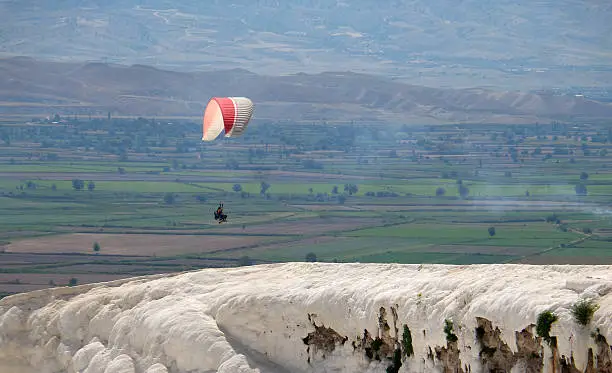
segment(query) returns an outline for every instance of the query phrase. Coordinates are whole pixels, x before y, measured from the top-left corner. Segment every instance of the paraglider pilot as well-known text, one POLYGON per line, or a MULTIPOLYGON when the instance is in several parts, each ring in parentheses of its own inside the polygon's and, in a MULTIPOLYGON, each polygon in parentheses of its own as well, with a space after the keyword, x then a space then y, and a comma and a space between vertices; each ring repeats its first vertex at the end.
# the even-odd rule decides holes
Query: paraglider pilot
POLYGON ((227 218, 227 214, 223 214, 223 204, 221 201, 214 215, 215 220, 219 220, 219 223, 225 222, 227 218))

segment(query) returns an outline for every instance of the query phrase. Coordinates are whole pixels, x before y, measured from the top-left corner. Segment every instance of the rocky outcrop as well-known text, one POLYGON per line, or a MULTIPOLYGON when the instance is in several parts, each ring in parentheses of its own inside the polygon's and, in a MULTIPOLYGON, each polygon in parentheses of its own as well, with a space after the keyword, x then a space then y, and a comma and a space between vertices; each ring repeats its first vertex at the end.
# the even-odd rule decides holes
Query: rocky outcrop
POLYGON ((589 348, 588 351, 587 358, 587 362, 585 370, 585 373, 595 373, 594 361, 593 352, 592 348, 589 348))
POLYGON ((398 343, 397 334, 397 328, 396 324, 397 318, 397 314, 393 308, 395 334, 392 336, 390 332, 391 328, 387 321, 387 310, 382 306, 379 310, 378 325, 378 335, 373 338, 367 330, 364 330, 364 336, 361 344, 366 354, 369 359, 380 360, 391 357, 398 343))
POLYGON ((513 352, 505 342, 501 338, 501 332, 498 327, 493 328, 491 321, 481 317, 477 317, 476 337, 481 346, 479 355, 485 371, 496 372, 509 372, 515 364, 516 358, 513 352))
MULTIPOLYGON (((542 337, 534 335, 535 324, 531 324, 520 331, 515 331, 516 353, 511 349, 507 342, 503 340, 501 330, 486 318, 476 317, 475 336, 479 350, 478 354, 483 372, 490 373, 510 373, 511 371, 529 373, 544 373, 544 346, 542 337)), ((378 323, 378 333, 374 336, 365 328, 362 337, 352 341, 353 350, 362 352, 370 361, 390 362, 386 372, 397 373, 402 365, 411 363, 407 361, 414 353, 410 328, 404 323, 402 333, 399 332, 397 310, 396 306, 390 308, 393 321, 391 326, 387 320, 388 312, 384 307, 379 308, 378 323)), ((549 373, 612 373, 612 349, 598 329, 593 335, 597 348, 596 354, 589 347, 586 365, 583 372, 576 365, 573 354, 568 357, 564 355, 559 356, 556 336, 550 336, 547 345, 551 352, 549 373)), ((453 323, 449 320, 445 320, 446 346, 426 346, 427 358, 444 373, 471 373, 471 365, 462 363, 458 337, 453 333, 453 323)), ((348 338, 340 335, 331 328, 316 325, 309 314, 309 319, 316 330, 302 340, 309 346, 314 346, 315 351, 321 350, 325 353, 332 352, 337 345, 345 343, 348 338)), ((468 350, 473 348, 467 345, 468 350)))
POLYGON ((533 330, 536 324, 531 324, 519 332, 515 330, 515 337, 517 350, 514 354, 517 361, 516 364, 520 366, 522 372, 529 373, 541 373, 544 365, 543 358, 543 349, 541 344, 542 338, 534 335, 533 330))
POLYGON ((560 365, 561 373, 583 373, 578 369, 576 368, 574 359, 572 354, 568 360, 565 356, 561 357, 560 365))
POLYGON ((597 329, 597 331, 594 337, 596 342, 597 348, 597 354, 596 373, 612 373, 612 353, 610 345, 607 342, 606 338, 597 329))
POLYGON ((461 361, 460 356, 460 352, 457 341, 447 341, 447 347, 440 347, 436 346, 435 349, 436 358, 439 362, 442 367, 442 373, 468 373, 463 370, 461 361))
POLYGON ((343 345, 348 339, 348 337, 344 337, 331 328, 323 325, 317 326, 314 320, 313 320, 309 314, 308 317, 312 324, 315 330, 301 340, 307 345, 308 361, 310 364, 311 345, 312 347, 312 352, 315 353, 319 351, 323 352, 322 357, 325 358, 325 354, 333 352, 338 344, 343 345))
POLYGON ((413 354, 410 331, 404 333, 401 342, 397 322, 398 319, 396 307, 390 307, 393 319, 393 327, 394 333, 391 333, 391 327, 387 320, 387 310, 383 307, 379 308, 378 325, 378 335, 374 338, 367 329, 364 329, 363 336, 359 339, 352 342, 354 351, 362 351, 369 360, 382 361, 391 361, 386 370, 390 373, 397 373, 403 364, 403 358, 407 357, 413 354))
MULTIPOLYGON (((549 343, 543 345, 543 338, 534 334, 535 324, 531 324, 520 331, 515 331, 516 353, 511 349, 507 342, 503 340, 501 330, 486 318, 476 316, 475 338, 479 349, 478 356, 484 373, 510 373, 511 371, 529 373, 544 373, 544 347, 550 348, 551 358, 546 373, 612 373, 612 350, 605 337, 598 330, 593 335, 597 350, 596 355, 592 348, 588 348, 587 361, 582 371, 577 367, 573 354, 559 356, 556 336, 549 336, 549 343)), ((414 355, 410 328, 404 323, 401 334, 398 325, 398 315, 396 306, 390 308, 393 321, 389 325, 387 308, 380 307, 378 317, 378 333, 374 336, 365 328, 362 337, 352 341, 353 350, 362 352, 370 361, 389 362, 387 372, 398 373, 401 366, 410 363, 408 359, 414 355)), ((471 365, 462 363, 458 337, 453 331, 453 323, 449 320, 445 320, 446 346, 425 346, 428 360, 443 373, 471 373, 471 365)), ((315 330, 302 339, 309 346, 307 351, 323 351, 323 357, 334 350, 337 345, 342 345, 348 340, 329 327, 319 326, 308 316, 315 330)), ((467 349, 475 347, 468 344, 467 349)))
POLYGON ((387 312, 384 307, 380 307, 379 312, 378 324, 379 332, 378 341, 379 347, 377 353, 379 357, 388 357, 392 356, 393 352, 398 344, 398 340, 397 335, 398 335, 397 320, 397 313, 395 309, 391 307, 393 319, 394 329, 394 335, 391 334, 391 328, 387 320, 387 312))

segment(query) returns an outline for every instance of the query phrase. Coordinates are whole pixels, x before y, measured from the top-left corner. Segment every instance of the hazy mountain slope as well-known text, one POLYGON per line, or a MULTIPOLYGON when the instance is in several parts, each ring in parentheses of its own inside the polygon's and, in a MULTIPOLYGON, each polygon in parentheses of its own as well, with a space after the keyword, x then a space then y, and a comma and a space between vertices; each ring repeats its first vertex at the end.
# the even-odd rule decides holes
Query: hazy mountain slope
POLYGON ((226 269, 209 269, 188 273, 65 288, 50 289, 8 297, 0 301, 0 369, 5 373, 78 372, 174 373, 199 372, 385 372, 393 364, 396 372, 520 372, 559 372, 562 365, 575 365, 576 370, 563 369, 568 372, 610 372, 612 354, 608 342, 612 325, 612 270, 611 266, 432 265, 290 263, 226 269), (580 299, 591 299, 601 306, 587 326, 577 325, 569 310, 580 299), (536 336, 535 324, 540 313, 548 309, 559 317, 550 330, 551 345, 536 336), (452 322, 452 331, 445 331, 445 320, 452 322))
POLYGON ((57 112, 64 114, 105 113, 109 110, 115 114, 153 116, 200 116, 208 100, 215 95, 248 96, 256 102, 256 118, 274 120, 319 120, 338 121, 361 120, 402 123, 475 122, 521 122, 532 123, 538 120, 596 118, 612 118, 612 105, 573 96, 562 96, 476 89, 453 90, 422 87, 369 75, 346 73, 299 74, 287 76, 262 76, 243 70, 187 73, 161 70, 142 65, 128 66, 101 64, 52 63, 25 58, 0 59, 0 103, 6 113, 50 114, 57 112))
POLYGON ((132 64, 151 64, 166 68, 189 70, 199 69, 240 68, 266 74, 305 72, 314 73, 338 69, 401 76, 421 85, 466 87, 484 85, 516 88, 577 85, 612 86, 612 23, 612 6, 609 2, 570 0, 529 2, 466 0, 425 0, 373 2, 369 0, 286 0, 183 1, 159 0, 68 0, 47 3, 29 0, 2 0, 0 4, 0 53, 69 60, 84 59, 132 64))

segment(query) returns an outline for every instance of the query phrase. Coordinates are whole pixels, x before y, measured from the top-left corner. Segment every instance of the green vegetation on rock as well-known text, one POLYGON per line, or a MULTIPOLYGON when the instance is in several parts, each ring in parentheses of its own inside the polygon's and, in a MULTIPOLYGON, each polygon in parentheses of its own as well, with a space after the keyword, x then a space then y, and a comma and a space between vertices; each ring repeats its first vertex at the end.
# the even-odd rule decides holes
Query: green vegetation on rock
POLYGON ((551 340, 550 331, 553 323, 557 321, 558 319, 557 315, 550 311, 544 311, 539 314, 537 319, 536 326, 536 331, 537 335, 541 337, 550 344, 551 340))
POLYGON ((592 300, 582 299, 574 304, 571 308, 571 312, 576 322, 581 325, 585 326, 589 324, 595 312, 599 309, 599 305, 592 300))

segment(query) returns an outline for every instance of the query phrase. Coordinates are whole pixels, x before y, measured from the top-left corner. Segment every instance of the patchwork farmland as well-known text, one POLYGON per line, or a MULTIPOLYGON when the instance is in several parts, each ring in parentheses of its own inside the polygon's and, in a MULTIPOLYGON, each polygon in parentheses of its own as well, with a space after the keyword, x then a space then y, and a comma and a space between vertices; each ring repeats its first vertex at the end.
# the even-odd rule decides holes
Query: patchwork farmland
POLYGON ((596 124, 400 126, 392 127, 373 124, 316 124, 252 123, 245 138, 201 144, 197 122, 168 122, 144 118, 100 119, 56 118, 57 124, 44 120, 2 122, 0 153, 0 292, 6 294, 60 285, 96 282, 146 274, 258 263, 311 260, 344 262, 598 264, 612 264, 612 170, 609 166, 612 135, 606 126, 596 124), (219 201, 224 201, 229 223, 219 225, 211 216, 219 201))

